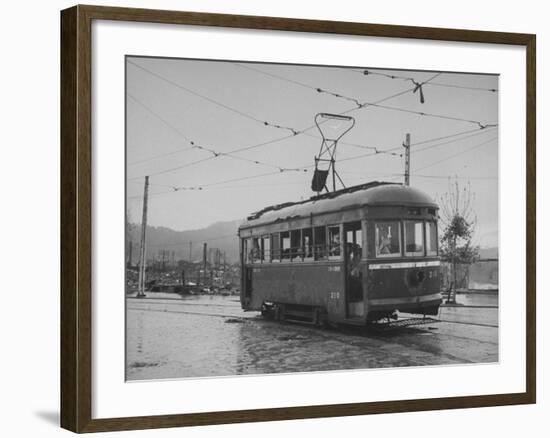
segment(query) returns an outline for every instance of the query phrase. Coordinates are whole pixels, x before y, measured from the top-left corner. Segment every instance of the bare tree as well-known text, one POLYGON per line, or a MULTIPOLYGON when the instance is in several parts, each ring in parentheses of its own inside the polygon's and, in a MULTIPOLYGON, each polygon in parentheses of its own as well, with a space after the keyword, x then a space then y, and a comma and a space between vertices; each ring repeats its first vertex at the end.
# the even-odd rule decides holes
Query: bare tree
POLYGON ((477 220, 473 206, 475 195, 471 190, 471 186, 469 182, 465 186, 461 188, 456 177, 454 181, 449 180, 449 191, 440 197, 440 207, 441 215, 440 222, 443 226, 443 230, 440 241, 441 242, 440 253, 442 260, 451 264, 451 270, 452 280, 449 292, 448 301, 452 302, 456 302, 456 295, 458 272, 458 265, 465 264, 471 264, 477 259, 479 252, 479 247, 472 245, 472 239, 477 220))

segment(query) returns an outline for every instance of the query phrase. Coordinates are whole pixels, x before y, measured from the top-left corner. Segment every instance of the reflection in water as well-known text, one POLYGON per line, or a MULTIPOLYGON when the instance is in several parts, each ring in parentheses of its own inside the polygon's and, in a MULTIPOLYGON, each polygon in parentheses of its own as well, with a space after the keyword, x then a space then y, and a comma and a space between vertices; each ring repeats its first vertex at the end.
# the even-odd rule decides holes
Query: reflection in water
MULTIPOLYGON (((408 366, 476 362, 493 362, 498 360, 498 329, 484 327, 446 326, 411 328, 387 334, 365 333, 356 329, 335 331, 263 320, 255 312, 242 312, 237 297, 203 296, 188 296, 181 299, 172 294, 157 294, 142 300, 128 299, 127 304, 127 378, 131 380, 293 372, 408 366)), ((495 319, 492 315, 484 312, 485 317, 495 319)), ((499 310, 491 310, 497 317, 499 310)), ((447 309, 456 312, 460 310, 447 309)))
POLYGON ((236 374, 247 374, 248 365, 250 361, 248 352, 245 346, 246 344, 247 329, 244 326, 244 324, 240 324, 238 332, 238 341, 236 344, 236 357, 235 370, 236 374))
POLYGON ((143 350, 143 336, 144 332, 143 321, 143 312, 138 312, 137 315, 137 352, 142 354, 143 350))

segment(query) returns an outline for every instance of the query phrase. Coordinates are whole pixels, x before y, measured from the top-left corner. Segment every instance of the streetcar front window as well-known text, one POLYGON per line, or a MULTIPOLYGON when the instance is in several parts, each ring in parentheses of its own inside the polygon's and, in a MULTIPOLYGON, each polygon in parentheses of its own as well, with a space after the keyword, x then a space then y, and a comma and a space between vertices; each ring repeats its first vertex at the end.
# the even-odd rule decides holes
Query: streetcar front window
POLYGON ((424 225, 423 221, 405 221, 405 256, 424 256, 424 225))
POLYGON ((401 254, 400 222, 396 221, 387 221, 383 222, 379 222, 375 223, 375 248, 377 257, 394 257, 402 255, 401 254))
POLYGON ((426 222, 426 234, 427 256, 434 256, 438 254, 437 230, 437 224, 434 222, 426 222))

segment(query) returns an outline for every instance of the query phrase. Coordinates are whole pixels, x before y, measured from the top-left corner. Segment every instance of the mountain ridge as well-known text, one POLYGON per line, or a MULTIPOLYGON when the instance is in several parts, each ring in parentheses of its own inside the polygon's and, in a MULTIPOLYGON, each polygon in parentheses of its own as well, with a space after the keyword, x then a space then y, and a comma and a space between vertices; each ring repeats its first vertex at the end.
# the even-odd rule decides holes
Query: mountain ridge
MULTIPOLYGON (((202 260, 203 243, 207 243, 207 248, 216 248, 225 253, 227 261, 231 263, 239 262, 239 245, 237 231, 243 220, 234 220, 232 221, 216 222, 204 228, 199 229, 178 231, 164 226, 147 226, 146 236, 148 257, 152 258, 158 255, 162 250, 173 251, 175 259, 191 260, 202 260)), ((138 258, 140 236, 141 228, 139 224, 129 224, 127 233, 128 239, 132 244, 132 263, 136 263, 138 258)))

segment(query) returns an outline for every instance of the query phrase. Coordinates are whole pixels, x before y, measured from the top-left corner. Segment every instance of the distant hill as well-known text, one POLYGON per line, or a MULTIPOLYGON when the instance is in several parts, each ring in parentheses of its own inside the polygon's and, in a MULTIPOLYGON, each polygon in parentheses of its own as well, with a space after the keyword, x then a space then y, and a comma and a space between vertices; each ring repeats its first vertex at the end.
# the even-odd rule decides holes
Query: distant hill
MULTIPOLYGON (((203 243, 207 242, 207 248, 217 248, 226 254, 227 261, 232 263, 238 262, 239 256, 239 243, 237 235, 238 228, 242 221, 237 220, 235 221, 221 222, 215 223, 205 228, 194 230, 178 231, 165 227, 147 227, 147 247, 148 257, 151 257, 163 250, 173 251, 176 259, 180 259, 189 260, 190 243, 191 241, 191 260, 202 260, 203 243)), ((141 228, 140 225, 132 224, 129 233, 130 239, 133 243, 132 256, 132 262, 136 263, 139 257, 139 245, 141 228)))

